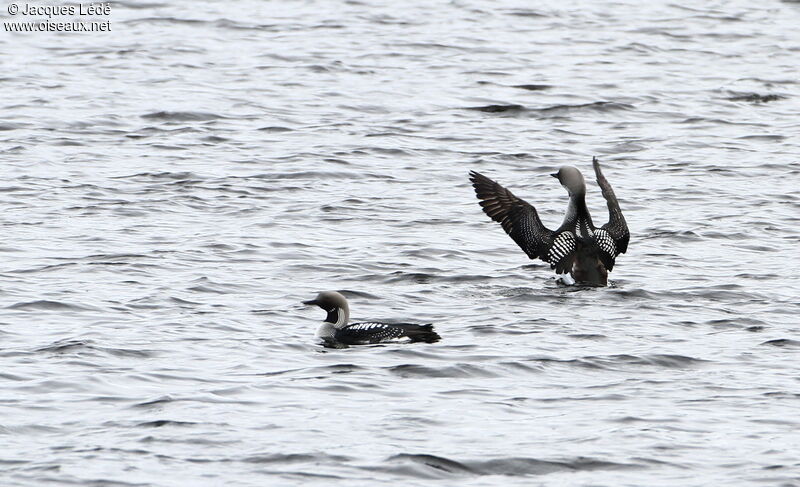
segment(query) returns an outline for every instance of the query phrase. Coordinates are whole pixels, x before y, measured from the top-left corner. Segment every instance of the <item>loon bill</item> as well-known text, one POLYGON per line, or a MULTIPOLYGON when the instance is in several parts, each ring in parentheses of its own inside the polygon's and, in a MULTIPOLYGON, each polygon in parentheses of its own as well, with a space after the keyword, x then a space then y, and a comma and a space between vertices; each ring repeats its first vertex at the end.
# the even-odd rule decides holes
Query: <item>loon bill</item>
POLYGON ((441 338, 433 329, 433 324, 392 324, 376 322, 365 322, 349 324, 349 304, 343 295, 334 291, 325 291, 318 294, 315 299, 303 302, 304 304, 318 306, 327 312, 327 317, 317 331, 317 336, 332 345, 354 345, 384 343, 402 340, 410 342, 421 342, 432 343, 437 341, 441 338))
POLYGON ((586 185, 582 174, 573 166, 564 166, 551 176, 558 179, 568 192, 570 198, 565 217, 560 227, 555 231, 548 229, 542 224, 534 206, 519 198, 498 183, 474 171, 470 171, 470 179, 484 212, 495 221, 500 223, 505 231, 532 260, 538 258, 546 262, 560 274, 569 273, 576 283, 603 286, 607 285, 608 272, 612 270, 617 256, 626 252, 630 236, 628 228, 612 188, 602 173, 598 160, 594 156, 593 165, 598 184, 607 203, 610 221, 598 229, 594 226, 585 202, 586 185))

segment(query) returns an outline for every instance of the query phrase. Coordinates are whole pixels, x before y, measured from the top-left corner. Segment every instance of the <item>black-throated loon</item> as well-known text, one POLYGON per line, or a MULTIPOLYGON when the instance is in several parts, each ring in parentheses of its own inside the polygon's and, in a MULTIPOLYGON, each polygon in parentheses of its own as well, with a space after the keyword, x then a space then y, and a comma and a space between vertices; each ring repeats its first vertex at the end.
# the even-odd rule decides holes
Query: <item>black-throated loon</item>
POLYGON ((626 222, 623 216, 612 188, 602 173, 596 156, 593 163, 598 184, 607 203, 610 220, 600 228, 595 228, 585 202, 586 184, 579 170, 570 166, 562 166, 557 173, 553 174, 568 191, 570 199, 563 224, 555 231, 547 229, 540 220, 535 208, 494 181, 474 171, 470 171, 470 179, 484 212, 495 221, 501 223, 503 228, 531 259, 538 258, 546 262, 560 274, 569 273, 577 283, 603 286, 607 285, 607 275, 613 268, 616 256, 626 252, 630 236, 626 222))
POLYGON ((334 291, 319 292, 315 299, 302 302, 307 305, 316 305, 327 312, 327 317, 317 332, 317 336, 328 343, 349 345, 372 344, 406 339, 411 342, 424 342, 431 343, 439 340, 440 336, 433 330, 433 326, 429 324, 392 324, 376 322, 365 322, 348 324, 349 316, 349 306, 344 296, 334 291))

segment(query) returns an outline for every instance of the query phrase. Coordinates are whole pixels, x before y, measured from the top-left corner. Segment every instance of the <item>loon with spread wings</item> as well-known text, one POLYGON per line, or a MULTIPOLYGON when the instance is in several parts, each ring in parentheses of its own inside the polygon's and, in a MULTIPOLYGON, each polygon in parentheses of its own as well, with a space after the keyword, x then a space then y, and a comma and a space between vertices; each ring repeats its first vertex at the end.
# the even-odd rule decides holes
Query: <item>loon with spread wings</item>
POLYGON ((602 173, 599 163, 595 156, 593 164, 598 184, 607 203, 610 221, 598 229, 594 226, 585 202, 586 185, 583 176, 578 169, 571 166, 563 166, 554 175, 569 193, 570 199, 563 224, 556 230, 547 229, 542 223, 534 206, 519 198, 498 183, 474 171, 470 171, 470 179, 484 212, 495 221, 500 223, 505 231, 532 260, 538 258, 546 262, 560 274, 569 273, 577 283, 602 286, 607 285, 607 274, 612 270, 617 256, 626 252, 630 236, 626 222, 623 216, 612 188, 602 173))
POLYGON ((403 323, 393 324, 377 322, 365 322, 349 324, 349 306, 345 296, 332 290, 319 293, 314 300, 304 301, 304 304, 318 306, 327 312, 327 317, 317 331, 317 336, 329 345, 357 345, 383 343, 396 341, 433 343, 441 338, 433 329, 432 324, 407 324, 403 323))

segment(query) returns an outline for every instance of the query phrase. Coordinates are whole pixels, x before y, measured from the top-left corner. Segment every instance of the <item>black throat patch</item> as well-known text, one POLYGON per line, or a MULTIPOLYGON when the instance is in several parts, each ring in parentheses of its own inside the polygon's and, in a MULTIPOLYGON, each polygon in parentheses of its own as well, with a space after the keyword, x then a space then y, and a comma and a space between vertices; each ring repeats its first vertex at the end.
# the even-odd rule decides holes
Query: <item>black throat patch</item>
POLYGON ((334 307, 333 309, 327 310, 327 316, 325 320, 326 322, 333 323, 337 323, 339 318, 339 308, 334 307))

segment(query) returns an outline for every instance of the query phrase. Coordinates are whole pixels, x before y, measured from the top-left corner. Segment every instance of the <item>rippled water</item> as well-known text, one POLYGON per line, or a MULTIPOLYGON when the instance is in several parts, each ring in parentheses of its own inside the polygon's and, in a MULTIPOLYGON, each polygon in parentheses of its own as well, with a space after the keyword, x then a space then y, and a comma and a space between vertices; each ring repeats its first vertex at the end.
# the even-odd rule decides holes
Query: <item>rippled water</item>
MULTIPOLYGON (((531 8, 520 2, 463 1, 432 5, 428 2, 114 2, 111 34, 6 34, 0 38, 0 206, 0 381, 1 485, 192 486, 344 485, 800 485, 798 245, 800 216, 798 37, 800 6, 797 2, 550 2, 531 8), (546 225, 557 226, 566 205, 565 192, 547 174, 569 163, 590 174, 591 155, 600 157, 631 227, 630 251, 618 259, 609 289, 559 288, 545 264, 531 261, 481 212, 466 176, 472 168, 494 178, 537 206, 546 225), (434 322, 443 339, 440 343, 324 349, 313 338, 323 312, 298 304, 326 288, 346 291, 355 318, 434 322)), ((592 180, 587 200, 597 223, 605 222, 605 203, 592 180)))

